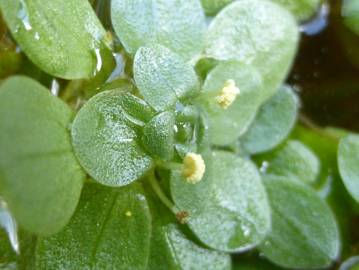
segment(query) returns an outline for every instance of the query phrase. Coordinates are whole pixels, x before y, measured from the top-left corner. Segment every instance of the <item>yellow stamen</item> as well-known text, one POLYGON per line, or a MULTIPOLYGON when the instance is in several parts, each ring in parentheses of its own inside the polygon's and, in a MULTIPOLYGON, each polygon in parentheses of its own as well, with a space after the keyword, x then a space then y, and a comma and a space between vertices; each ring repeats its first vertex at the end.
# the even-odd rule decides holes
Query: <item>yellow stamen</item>
POLYGON ((230 79, 225 82, 224 86, 221 90, 218 96, 215 97, 215 99, 217 103, 222 109, 226 109, 235 101, 236 97, 240 94, 240 90, 236 85, 234 80, 230 79))
POLYGON ((132 216, 132 212, 130 211, 128 211, 124 214, 128 217, 131 217, 132 216))
POLYGON ((201 155, 194 153, 187 153, 183 161, 183 169, 182 173, 188 183, 194 184, 202 180, 205 170, 205 164, 203 159, 201 155))

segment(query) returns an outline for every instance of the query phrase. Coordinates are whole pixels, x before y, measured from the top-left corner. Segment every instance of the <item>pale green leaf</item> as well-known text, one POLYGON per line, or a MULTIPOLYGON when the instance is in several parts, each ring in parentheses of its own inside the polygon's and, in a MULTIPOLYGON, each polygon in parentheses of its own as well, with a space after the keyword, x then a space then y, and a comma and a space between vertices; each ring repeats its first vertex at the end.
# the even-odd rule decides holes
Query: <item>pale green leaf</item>
POLYGON ((112 21, 115 31, 128 53, 134 55, 139 47, 154 44, 160 44, 168 48, 172 51, 182 56, 184 59, 189 60, 198 55, 202 50, 205 27, 205 19, 201 5, 199 0, 113 0, 111 4, 112 21))
POLYGON ((0 3, 0 8, 6 22, 10 29, 13 36, 21 48, 34 63, 46 72, 55 76, 68 79, 83 78, 87 78, 94 75, 102 66, 102 62, 100 54, 100 49, 104 47, 105 41, 105 31, 95 14, 91 6, 87 0, 53 0, 49 1, 43 0, 2 0, 0 3))
POLYGON ((270 227, 270 211, 265 190, 263 186, 258 172, 253 164, 229 153, 223 152, 214 152, 212 155, 213 163, 211 163, 209 158, 205 158, 206 166, 206 172, 204 177, 198 184, 193 184, 187 183, 183 177, 178 173, 174 172, 171 179, 171 192, 175 203, 181 211, 186 211, 189 213, 188 224, 190 228, 202 242, 214 249, 230 252, 237 251, 245 251, 259 244, 264 238, 270 227))
POLYGON ((134 62, 134 78, 137 86, 141 94, 148 103, 157 110, 160 111, 168 109, 174 106, 178 99, 182 99, 194 95, 198 89, 198 79, 193 68, 178 55, 174 53, 162 46, 156 45, 158 46, 142 47, 137 51, 134 62))
POLYGON ((143 132, 143 140, 144 144, 150 153, 154 156, 159 158, 163 160, 169 160, 173 157, 174 151, 174 133, 175 117, 174 113, 170 112, 164 112, 157 115, 149 122, 145 126, 143 132))
POLYGON ((338 228, 332 212, 325 202, 310 188, 296 181, 272 178, 264 181, 267 191, 272 212, 272 229, 260 249, 264 256, 273 262, 283 267, 294 269, 315 269, 328 267, 339 255, 340 244, 338 228))
POLYGON ((217 15, 211 23, 206 37, 205 52, 206 56, 221 60, 236 60, 246 64, 250 64, 257 69, 259 73, 263 76, 266 94, 267 98, 275 93, 286 76, 290 68, 296 52, 299 35, 297 25, 292 15, 286 10, 278 5, 266 0, 242 0, 231 3, 217 15))
POLYGON ((288 87, 281 87, 279 91, 260 108, 254 121, 248 130, 240 139, 242 146, 248 153, 253 154, 264 152, 272 149, 283 141, 288 136, 294 125, 297 118, 298 108, 299 104, 298 99, 294 92, 288 87))
POLYGON ((260 160, 265 163, 265 174, 270 174, 287 177, 289 179, 297 180, 306 183, 313 183, 317 178, 319 174, 320 170, 320 162, 317 156, 306 146, 299 141, 289 140, 276 150, 264 155, 260 156, 260 160))
POLYGON ((117 90, 105 91, 95 96, 86 103, 79 112, 74 121, 72 128, 72 135, 75 152, 80 162, 85 169, 96 181, 109 186, 121 186, 129 184, 139 178, 152 167, 152 159, 143 149, 141 145, 142 128, 153 114, 152 110, 145 102, 129 93, 125 93, 119 89, 117 90))
POLYGON ((355 257, 351 257, 342 263, 339 269, 340 270, 359 270, 359 256, 353 256, 355 257))
POLYGON ((222 63, 215 67, 208 75, 203 86, 202 101, 203 106, 208 115, 209 121, 209 131, 211 135, 211 143, 219 145, 225 145, 233 142, 242 134, 246 131, 254 118, 263 96, 263 86, 261 76, 254 68, 248 65, 233 61, 222 63), (232 104, 226 109, 221 108, 216 102, 216 98, 220 93, 227 80, 233 80, 238 88, 240 89, 240 93, 232 104))
POLYGON ((276 3, 291 11, 298 21, 304 21, 310 19, 317 11, 322 1, 320 0, 271 0, 271 1, 276 3))
POLYGON ((144 192, 140 184, 135 183, 121 188, 110 188, 91 183, 85 187, 78 208, 71 221, 64 230, 54 236, 41 238, 38 240, 35 257, 35 268, 39 270, 58 269, 94 270, 131 269, 146 270, 151 234, 151 218, 144 192))
POLYGON ((340 140, 338 152, 338 161, 339 171, 342 178, 345 186, 347 190, 355 200, 359 203, 359 165, 358 167, 359 161, 359 135, 352 134, 340 140))
POLYGON ((73 153, 70 139, 69 126, 73 118, 73 113, 66 104, 50 94, 50 91, 31 79, 24 77, 12 77, 2 83, 0 90, 0 147, 1 151, 0 160, 0 193, 20 226, 29 231, 38 234, 50 234, 59 231, 69 220, 77 204, 83 184, 84 174, 73 153))

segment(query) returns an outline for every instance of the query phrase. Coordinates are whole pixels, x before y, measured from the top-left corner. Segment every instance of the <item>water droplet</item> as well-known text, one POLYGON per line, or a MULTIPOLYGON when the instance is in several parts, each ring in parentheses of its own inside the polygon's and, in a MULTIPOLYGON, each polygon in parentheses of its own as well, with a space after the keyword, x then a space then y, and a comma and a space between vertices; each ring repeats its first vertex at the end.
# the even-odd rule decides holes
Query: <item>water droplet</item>
POLYGON ((53 79, 51 83, 51 87, 50 90, 52 94, 52 95, 57 96, 58 96, 60 88, 60 86, 57 80, 55 79, 53 79))
POLYGON ((18 254, 20 253, 18 237, 17 232, 17 225, 15 220, 12 216, 10 212, 8 211, 6 202, 4 202, 0 197, 0 226, 4 228, 7 233, 9 240, 14 251, 18 254))
POLYGON ((316 35, 318 34, 327 27, 328 23, 328 19, 330 11, 330 7, 328 3, 323 3, 317 14, 314 19, 308 22, 303 24, 299 27, 300 31, 310 36, 316 35))
POLYGON ((267 161, 263 161, 260 168, 260 172, 263 174, 266 174, 266 172, 269 166, 269 163, 267 161))
POLYGON ((101 70, 103 63, 102 64, 102 59, 101 55, 100 50, 101 49, 97 48, 95 49, 94 50, 94 51, 96 59, 96 67, 94 71, 93 76, 94 76, 101 70))
POLYGON ((38 32, 36 32, 34 37, 36 41, 37 40, 40 40, 40 36, 38 32))
MULTIPOLYGON (((27 6, 24 0, 20 0, 20 8, 18 13, 17 16, 21 21, 26 30, 28 31, 32 30, 32 27, 30 23, 29 15, 27 6)), ((19 30, 17 29, 15 32, 16 32, 19 30)))
POLYGON ((113 53, 113 56, 115 60, 116 65, 114 69, 109 77, 106 82, 108 83, 111 82, 119 77, 124 73, 125 61, 123 55, 119 53, 113 53))

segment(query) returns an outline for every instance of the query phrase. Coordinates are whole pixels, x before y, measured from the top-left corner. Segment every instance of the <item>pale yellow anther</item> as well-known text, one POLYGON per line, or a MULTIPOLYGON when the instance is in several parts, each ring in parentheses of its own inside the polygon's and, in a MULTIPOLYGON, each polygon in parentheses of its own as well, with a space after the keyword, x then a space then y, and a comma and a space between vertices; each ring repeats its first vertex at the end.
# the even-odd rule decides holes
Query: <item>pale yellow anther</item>
POLYGON ((240 94, 240 90, 236 85, 234 80, 230 79, 231 80, 227 80, 224 85, 219 94, 219 95, 216 96, 215 99, 217 103, 222 109, 226 109, 235 101, 236 97, 240 94))
POLYGON ((128 211, 124 214, 128 217, 131 217, 132 216, 132 212, 130 211, 128 211))
POLYGON ((182 173, 188 183, 190 183, 194 184, 202 180, 205 170, 205 164, 203 159, 201 155, 194 153, 187 153, 183 161, 183 169, 182 173))

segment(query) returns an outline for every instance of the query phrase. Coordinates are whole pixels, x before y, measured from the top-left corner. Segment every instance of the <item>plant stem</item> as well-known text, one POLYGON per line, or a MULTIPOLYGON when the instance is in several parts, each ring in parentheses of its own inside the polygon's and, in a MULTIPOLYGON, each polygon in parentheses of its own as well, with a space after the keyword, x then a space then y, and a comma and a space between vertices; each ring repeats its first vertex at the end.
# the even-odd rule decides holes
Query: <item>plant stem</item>
POLYGON ((332 133, 327 131, 326 130, 315 123, 309 118, 304 114, 300 114, 299 117, 299 121, 305 126, 309 128, 320 135, 328 138, 335 141, 337 143, 339 142, 340 138, 332 133))
POLYGON ((176 215, 179 211, 179 209, 170 201, 162 190, 155 176, 154 172, 152 172, 149 177, 149 181, 153 189, 161 201, 176 215))
POLYGON ((160 161, 157 163, 157 167, 158 166, 165 169, 171 170, 175 170, 182 171, 183 169, 183 165, 182 163, 170 162, 164 162, 160 161))

